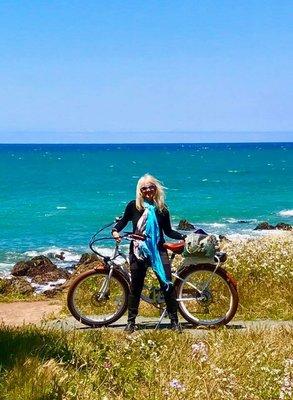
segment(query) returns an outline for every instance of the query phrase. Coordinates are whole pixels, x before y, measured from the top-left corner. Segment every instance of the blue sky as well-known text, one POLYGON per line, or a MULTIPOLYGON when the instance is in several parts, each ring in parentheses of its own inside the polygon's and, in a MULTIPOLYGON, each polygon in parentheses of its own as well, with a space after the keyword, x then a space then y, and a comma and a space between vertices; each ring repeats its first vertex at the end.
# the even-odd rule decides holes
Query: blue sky
POLYGON ((252 0, 194 0, 80 1, 28 1, 0 1, 0 142, 49 142, 142 141, 147 140, 190 141, 265 141, 293 139, 293 114, 292 110, 293 90, 293 40, 292 1, 252 0))

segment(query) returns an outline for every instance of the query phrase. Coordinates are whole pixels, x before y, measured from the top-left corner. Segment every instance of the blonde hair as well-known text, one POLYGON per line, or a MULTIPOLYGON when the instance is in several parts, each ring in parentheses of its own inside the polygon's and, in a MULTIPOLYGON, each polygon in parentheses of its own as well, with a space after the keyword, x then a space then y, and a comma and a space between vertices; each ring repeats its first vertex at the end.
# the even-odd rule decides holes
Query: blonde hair
POLYGON ((144 199, 141 192, 141 189, 145 184, 147 182, 155 185, 157 189, 153 200, 155 204, 160 212, 167 208, 165 202, 165 195, 164 188, 160 181, 153 176, 149 174, 144 174, 138 181, 136 189, 136 208, 140 211, 144 209, 143 202, 144 204, 144 199))

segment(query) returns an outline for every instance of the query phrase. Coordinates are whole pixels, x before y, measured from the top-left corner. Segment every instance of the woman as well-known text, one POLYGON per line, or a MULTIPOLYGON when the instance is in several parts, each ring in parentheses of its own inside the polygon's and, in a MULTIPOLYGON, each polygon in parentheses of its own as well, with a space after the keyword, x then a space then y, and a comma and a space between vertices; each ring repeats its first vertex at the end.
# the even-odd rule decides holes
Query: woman
POLYGON ((165 204, 165 196, 163 187, 159 181, 153 176, 146 174, 138 180, 136 191, 136 199, 128 203, 123 216, 115 225, 112 230, 112 234, 114 239, 119 242, 120 240, 119 232, 131 221, 133 225, 133 232, 144 236, 146 240, 131 242, 130 249, 130 261, 131 281, 130 292, 128 302, 128 321, 125 331, 132 333, 135 328, 135 321, 137 314, 145 277, 148 266, 151 265, 159 281, 162 290, 164 294, 168 314, 171 321, 171 329, 181 332, 181 328, 178 323, 176 295, 171 280, 171 269, 168 257, 167 252, 162 245, 164 242, 164 234, 173 239, 182 240, 187 237, 176 231, 172 230, 169 212, 165 204))

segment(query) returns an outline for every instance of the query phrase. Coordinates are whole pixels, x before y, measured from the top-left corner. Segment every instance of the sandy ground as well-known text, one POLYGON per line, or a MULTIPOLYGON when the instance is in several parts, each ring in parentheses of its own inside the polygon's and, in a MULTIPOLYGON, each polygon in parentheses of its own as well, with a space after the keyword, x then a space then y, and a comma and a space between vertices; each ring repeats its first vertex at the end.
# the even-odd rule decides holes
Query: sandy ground
POLYGON ((58 314, 62 307, 62 304, 54 301, 39 301, 35 302, 20 302, 4 303, 0 303, 0 321, 6 325, 13 326, 17 326, 32 323, 32 324, 39 323, 42 319, 51 314, 54 313, 58 314))
MULTIPOLYGON (((44 322, 46 326, 64 330, 85 330, 92 329, 75 320, 74 317, 58 318, 58 314, 62 307, 62 302, 52 301, 22 302, 0 303, 0 323, 10 326, 20 326, 24 324, 39 324, 44 322), (50 319, 45 322, 45 318, 50 316, 50 319)), ((289 329, 293 329, 293 321, 280 321, 266 320, 246 321, 232 320, 225 328, 240 332, 244 330, 251 329, 255 330, 260 329, 272 329, 281 327, 285 327, 289 329)), ((138 330, 155 329, 159 318, 155 318, 138 316, 137 320, 138 326, 138 330)), ((206 335, 213 329, 204 329, 190 325, 181 318, 182 327, 185 331, 202 336, 206 335)), ((127 322, 127 315, 123 315, 120 319, 107 328, 110 329, 123 330, 127 322)), ((162 322, 159 329, 169 328, 169 321, 166 317, 162 322)))

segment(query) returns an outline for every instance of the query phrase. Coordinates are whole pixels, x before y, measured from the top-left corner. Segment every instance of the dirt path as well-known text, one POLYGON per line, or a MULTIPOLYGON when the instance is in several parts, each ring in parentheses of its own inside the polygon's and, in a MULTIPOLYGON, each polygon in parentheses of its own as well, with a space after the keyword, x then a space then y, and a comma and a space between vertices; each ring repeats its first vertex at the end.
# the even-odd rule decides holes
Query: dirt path
POLYGON ((54 301, 37 301, 33 302, 20 302, 4 303, 0 303, 0 322, 10 326, 18 326, 31 323, 33 324, 38 323, 45 317, 53 313, 57 313, 62 309, 62 304, 54 301))
MULTIPOLYGON (((77 322, 73 317, 69 317, 61 319, 57 319, 62 306, 62 302, 51 301, 22 302, 4 303, 0 303, 0 321, 9 326, 20 326, 24 324, 40 324, 44 318, 55 314, 55 318, 51 319, 46 322, 46 326, 57 329, 70 330, 74 329, 83 330, 91 329, 77 322)), ((282 326, 293 329, 293 321, 283 321, 265 320, 245 321, 233 320, 225 327, 230 330, 242 331, 246 329, 274 329, 282 326)), ((139 316, 137 320, 139 330, 154 329, 158 321, 158 318, 144 317, 139 316)), ((197 335, 206 335, 212 329, 204 329, 190 325, 182 320, 182 325, 183 329, 197 335)), ((124 329, 127 319, 125 314, 116 322, 109 327, 109 329, 116 329, 120 330, 124 329)), ((164 329, 168 327, 170 322, 165 318, 160 327, 164 329)))

